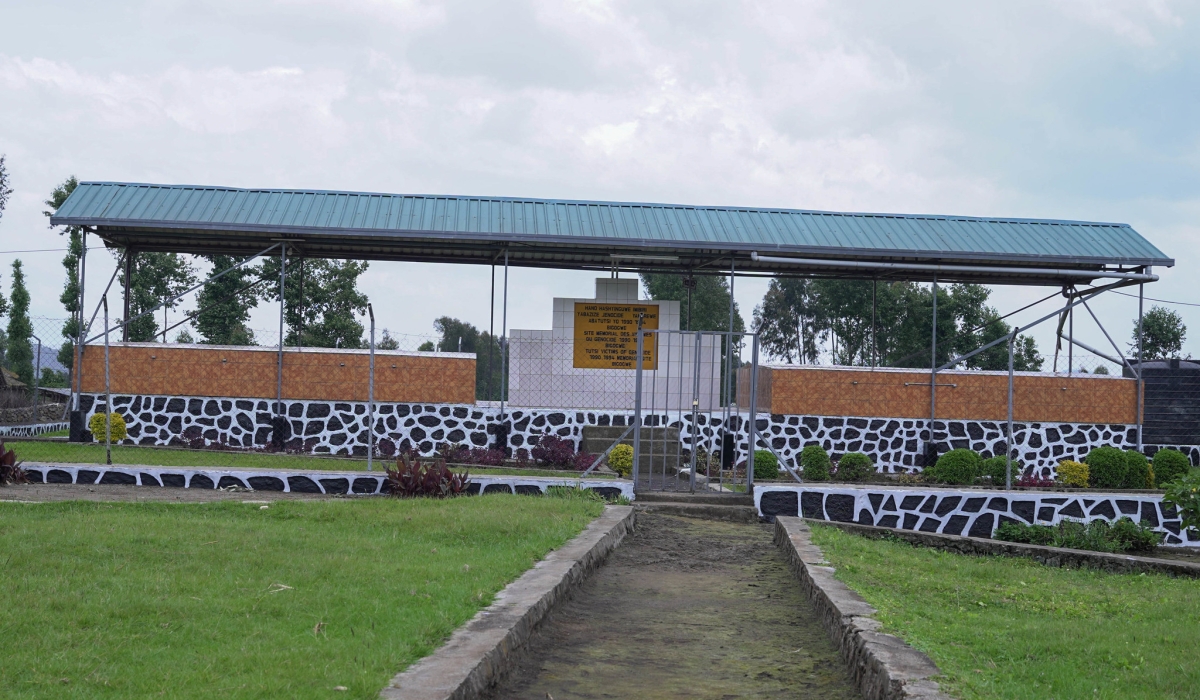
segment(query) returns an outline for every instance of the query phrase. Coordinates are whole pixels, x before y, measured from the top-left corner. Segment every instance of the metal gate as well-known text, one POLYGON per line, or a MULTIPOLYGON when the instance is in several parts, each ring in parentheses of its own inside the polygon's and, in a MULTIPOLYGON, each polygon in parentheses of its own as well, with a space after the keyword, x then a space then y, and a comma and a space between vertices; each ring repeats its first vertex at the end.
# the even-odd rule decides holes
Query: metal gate
POLYGON ((753 483, 753 445, 757 443, 758 336, 752 333, 642 329, 638 331, 632 443, 634 452, 633 477, 636 491, 713 491, 729 493, 749 493, 753 483))

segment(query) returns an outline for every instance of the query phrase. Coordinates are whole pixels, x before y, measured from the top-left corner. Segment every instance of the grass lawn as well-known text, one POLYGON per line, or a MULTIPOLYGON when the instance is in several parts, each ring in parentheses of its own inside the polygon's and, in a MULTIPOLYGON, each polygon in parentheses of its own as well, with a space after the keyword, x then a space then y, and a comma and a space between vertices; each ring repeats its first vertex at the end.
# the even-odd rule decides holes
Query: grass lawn
MULTIPOLYGON (((302 469, 340 471, 365 471, 367 467, 366 459, 343 458, 306 455, 262 453, 258 452, 181 449, 121 445, 111 448, 114 465, 138 465, 180 467, 253 469, 302 469)), ((18 459, 33 462, 104 463, 106 458, 104 444, 90 444, 12 440, 4 443, 16 452, 18 459)), ((578 478, 581 472, 543 469, 528 469, 469 466, 464 469, 481 476, 493 475, 578 478)), ((380 458, 375 461, 375 469, 380 470, 395 463, 393 458, 380 458)), ((589 478, 612 478, 612 476, 593 473, 589 478)))
POLYGON ((0 505, 0 548, 5 594, 0 619, 0 698, 116 698, 160 696, 176 698, 374 698, 395 673, 436 648, 453 630, 491 602, 494 594, 550 551, 572 537, 601 512, 601 504, 577 499, 491 495, 442 501, 374 499, 309 502, 277 501, 268 506, 227 502, 194 505, 78 502, 0 505))
POLYGON ((968 556, 915 547, 903 542, 862 538, 830 527, 814 526, 813 537, 842 579, 879 610, 878 618, 888 630, 930 655, 946 676, 942 686, 958 698, 1195 698, 1200 696, 1200 580, 1051 568, 1024 559, 968 556))

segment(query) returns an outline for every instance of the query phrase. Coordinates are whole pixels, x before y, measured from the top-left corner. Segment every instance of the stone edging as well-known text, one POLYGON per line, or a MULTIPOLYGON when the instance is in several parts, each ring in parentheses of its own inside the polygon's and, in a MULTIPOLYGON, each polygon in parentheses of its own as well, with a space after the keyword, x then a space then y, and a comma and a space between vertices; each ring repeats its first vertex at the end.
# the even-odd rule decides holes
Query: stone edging
POLYGON ((553 607, 592 572, 634 527, 636 516, 631 506, 607 506, 603 514, 575 538, 549 555, 499 593, 492 604, 454 632, 448 641, 433 654, 422 659, 394 677, 379 696, 386 700, 466 700, 480 697, 503 677, 515 655, 527 642, 531 634, 553 607))
POLYGON ((834 569, 827 564, 820 549, 812 543, 808 525, 797 517, 778 516, 775 523, 775 543, 780 546, 825 629, 839 649, 842 659, 848 666, 853 682, 866 700, 897 700, 901 699, 942 700, 950 699, 931 678, 940 674, 938 667, 928 656, 911 647, 897 637, 879 632, 880 623, 871 616, 877 611, 854 591, 834 577, 834 569))
POLYGON ((1079 568, 1085 567, 1120 573, 1159 573, 1174 576, 1200 578, 1200 564, 1138 556, 1104 553, 959 536, 868 526, 860 524, 811 520, 822 524, 840 528, 851 533, 872 538, 896 537, 915 545, 951 551, 959 554, 1023 557, 1029 558, 1048 566, 1079 568))

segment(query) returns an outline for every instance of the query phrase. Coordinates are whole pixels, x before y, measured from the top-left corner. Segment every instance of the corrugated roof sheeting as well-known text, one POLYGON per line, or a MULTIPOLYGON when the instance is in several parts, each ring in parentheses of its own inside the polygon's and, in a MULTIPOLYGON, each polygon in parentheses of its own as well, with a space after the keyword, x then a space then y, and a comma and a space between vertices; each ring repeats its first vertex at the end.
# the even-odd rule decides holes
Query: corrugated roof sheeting
POLYGON ((55 215, 53 223, 96 226, 102 234, 170 237, 173 231, 199 231, 232 238, 239 234, 326 235, 332 238, 369 237, 376 246, 399 245, 422 238, 452 238, 493 244, 520 240, 532 245, 609 246, 615 249, 759 251, 763 254, 918 260, 972 260, 1015 265, 1170 265, 1174 262, 1128 225, 1069 221, 822 212, 816 211, 553 200, 274 190, 95 182, 81 183, 55 215))

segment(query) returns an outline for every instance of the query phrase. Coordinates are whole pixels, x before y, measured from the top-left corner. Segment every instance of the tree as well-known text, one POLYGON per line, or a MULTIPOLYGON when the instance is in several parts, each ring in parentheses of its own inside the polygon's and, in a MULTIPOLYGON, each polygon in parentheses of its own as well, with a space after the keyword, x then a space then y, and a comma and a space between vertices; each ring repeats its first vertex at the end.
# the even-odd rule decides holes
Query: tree
MULTIPOLYGON (((933 289, 910 282, 882 282, 875 285, 865 280, 819 280, 779 278, 772 280, 762 303, 755 309, 754 324, 766 353, 789 362, 816 363, 823 356, 840 365, 870 365, 873 359, 879 366, 930 367, 933 289), (872 293, 875 297, 875 316, 872 320, 872 293)), ((981 285, 957 284, 938 288, 938 342, 936 359, 939 365, 1008 334, 1012 330, 986 302, 991 292, 981 285)), ((1042 361, 1032 337, 1018 337, 1014 357, 1014 369, 1025 371, 1040 369, 1042 361)), ((965 361, 966 368, 1007 370, 1007 346, 1003 343, 965 361)))
MULTIPOLYGON (((502 373, 502 349, 498 338, 493 338, 490 333, 480 331, 472 324, 449 317, 441 317, 434 321, 434 327, 441 337, 435 348, 443 352, 455 352, 474 353, 476 357, 476 397, 480 400, 499 400, 501 395, 502 373)), ((428 351, 435 350, 434 346, 430 344, 428 351)))
MULTIPOLYGON (((251 309, 258 305, 258 296, 254 288, 262 279, 255 268, 244 266, 205 283, 198 295, 197 302, 198 311, 195 318, 195 327, 206 344, 233 345, 246 346, 255 344, 254 332, 247 326, 251 309)), ((213 266, 212 270, 214 274, 232 267, 246 259, 225 255, 204 256, 213 266)))
MULTIPOLYGON (((369 268, 366 261, 339 261, 324 259, 289 259, 285 287, 285 321, 288 327, 284 344, 316 347, 366 348, 363 336, 364 326, 355 316, 366 314, 368 299, 357 287, 358 277, 369 268)), ((279 290, 280 258, 267 258, 259 269, 263 282, 260 293, 265 301, 278 300, 279 290)))
POLYGON ((0 218, 2 218, 6 206, 13 191, 10 185, 10 180, 5 161, 7 156, 0 155, 0 218))
MULTIPOLYGON (((1143 340, 1142 357, 1146 360, 1179 357, 1186 337, 1186 327, 1180 315, 1175 311, 1159 306, 1154 306, 1144 314, 1142 321, 1143 340)), ((1137 318, 1133 320, 1132 341, 1129 347, 1131 357, 1137 358, 1138 334, 1137 318)))
POLYGON ((382 329, 382 337, 376 344, 376 348, 380 350, 399 350, 399 343, 397 339, 392 336, 387 328, 382 329))
MULTIPOLYGON (((133 253, 129 287, 130 303, 129 319, 135 319, 128 327, 128 339, 133 342, 154 342, 160 333, 155 313, 136 318, 141 314, 158 306, 163 302, 182 293, 196 283, 195 271, 190 261, 177 253, 147 252, 133 253)), ((172 302, 167 308, 175 308, 180 302, 172 302)))
MULTIPOLYGON (((729 310, 730 294, 727 278, 715 276, 697 276, 692 278, 695 285, 691 295, 690 309, 683 275, 664 273, 644 273, 640 276, 646 294, 652 301, 671 300, 680 302, 681 327, 687 330, 699 330, 722 331, 729 330, 729 310)), ((741 332, 745 331, 745 325, 735 302, 734 309, 734 331, 741 332)))
MULTIPOLYGON (((60 300, 69 317, 62 327, 62 334, 66 341, 60 348, 57 358, 60 364, 71 370, 75 357, 75 346, 82 324, 79 300, 79 281, 80 263, 83 253, 83 227, 72 226, 63 228, 59 231, 60 235, 66 234, 68 238, 68 251, 62 262, 66 276, 60 300)), ((43 203, 50 208, 42 213, 48 218, 54 215, 78 185, 76 177, 72 175, 52 191, 49 199, 43 203)))
POLYGON ((17 258, 12 264, 11 307, 7 329, 7 366, 17 375, 20 380, 28 385, 32 385, 34 376, 33 359, 33 352, 30 340, 33 331, 31 322, 28 314, 30 299, 25 283, 22 261, 17 258))

